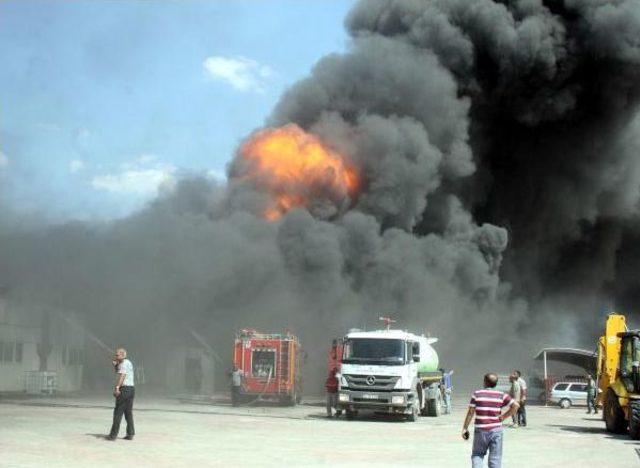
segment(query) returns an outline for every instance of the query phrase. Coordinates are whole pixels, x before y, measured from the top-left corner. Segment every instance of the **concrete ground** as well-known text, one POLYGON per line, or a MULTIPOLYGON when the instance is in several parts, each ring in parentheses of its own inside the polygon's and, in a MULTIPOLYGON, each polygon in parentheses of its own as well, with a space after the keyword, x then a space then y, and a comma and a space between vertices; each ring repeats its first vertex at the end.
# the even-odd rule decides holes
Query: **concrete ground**
MULTIPOLYGON (((202 404, 138 397, 134 410, 137 434, 134 441, 119 439, 114 443, 103 439, 111 423, 112 399, 79 398, 18 400, 0 399, 0 467, 84 467, 129 466, 144 467, 267 466, 311 466, 315 465, 362 466, 406 466, 469 467, 471 442, 460 439, 460 430, 465 410, 463 405, 454 408, 453 414, 437 418, 424 417, 414 423, 382 417, 364 416, 355 421, 326 418, 320 402, 288 408, 270 406, 233 408, 224 403, 202 404)), ((603 422, 597 417, 586 415, 584 407, 560 411, 560 408, 528 407, 529 426, 525 428, 506 428, 503 467, 560 467, 586 463, 590 466, 640 467, 640 442, 606 433, 603 422)))

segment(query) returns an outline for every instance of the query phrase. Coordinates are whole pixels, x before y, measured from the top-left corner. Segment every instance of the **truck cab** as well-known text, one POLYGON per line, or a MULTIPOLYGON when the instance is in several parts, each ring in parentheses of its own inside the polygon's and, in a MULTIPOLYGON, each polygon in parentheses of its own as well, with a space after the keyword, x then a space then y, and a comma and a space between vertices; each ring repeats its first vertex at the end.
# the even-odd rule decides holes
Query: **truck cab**
POLYGON ((442 385, 442 374, 438 370, 438 355, 430 345, 437 342, 437 338, 430 338, 399 330, 379 330, 368 332, 357 331, 349 333, 343 340, 343 350, 341 371, 339 377, 338 408, 344 410, 348 420, 356 417, 359 410, 372 410, 385 413, 406 415, 409 420, 416 421, 419 414, 437 416, 441 415, 443 402, 442 385))

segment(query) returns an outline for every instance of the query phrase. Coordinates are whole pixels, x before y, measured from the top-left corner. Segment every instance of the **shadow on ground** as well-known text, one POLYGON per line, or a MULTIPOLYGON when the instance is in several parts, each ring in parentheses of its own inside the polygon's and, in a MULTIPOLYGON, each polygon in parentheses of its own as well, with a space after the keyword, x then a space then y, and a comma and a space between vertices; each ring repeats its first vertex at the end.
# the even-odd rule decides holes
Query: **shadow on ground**
POLYGON ((623 440, 629 440, 629 436, 626 434, 616 434, 608 432, 605 427, 590 427, 580 426, 558 425, 553 425, 553 424, 548 427, 555 427, 565 431, 573 432, 581 434, 600 434, 609 438, 623 440))

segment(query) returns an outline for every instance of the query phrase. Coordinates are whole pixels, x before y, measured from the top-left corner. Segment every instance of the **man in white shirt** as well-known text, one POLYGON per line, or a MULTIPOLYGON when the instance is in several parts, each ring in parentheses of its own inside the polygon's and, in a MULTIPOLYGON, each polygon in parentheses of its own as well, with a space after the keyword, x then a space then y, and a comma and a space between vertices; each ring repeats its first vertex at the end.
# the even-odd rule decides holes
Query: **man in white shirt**
POLYGON ((242 385, 242 380, 244 376, 244 372, 236 366, 234 365, 231 373, 231 377, 232 381, 231 390, 232 406, 238 406, 240 402, 240 397, 242 385))
POLYGON ((133 364, 127 358, 127 351, 123 348, 118 348, 112 362, 114 366, 117 377, 115 388, 113 394, 115 398, 115 406, 113 416, 113 424, 109 435, 107 439, 113 441, 117 438, 123 413, 127 424, 125 440, 133 440, 135 434, 132 410, 135 392, 134 381, 134 371, 133 364))
POLYGON ((527 385, 525 380, 523 379, 519 370, 514 370, 514 373, 517 377, 517 381, 520 387, 521 392, 521 400, 518 402, 520 406, 517 415, 518 423, 520 427, 526 427, 527 424, 526 413, 527 385))

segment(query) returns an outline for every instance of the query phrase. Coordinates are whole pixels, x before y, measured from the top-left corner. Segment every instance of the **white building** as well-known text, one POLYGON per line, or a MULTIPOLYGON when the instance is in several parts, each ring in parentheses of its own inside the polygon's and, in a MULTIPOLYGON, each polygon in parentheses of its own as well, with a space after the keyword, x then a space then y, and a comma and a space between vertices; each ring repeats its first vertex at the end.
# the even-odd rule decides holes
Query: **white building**
POLYGON ((78 320, 74 314, 41 307, 36 307, 12 302, 0 295, 0 392, 22 392, 26 390, 27 375, 38 377, 34 372, 45 371, 50 372, 53 379, 54 390, 64 392, 81 390, 82 377, 85 349, 85 337, 80 328, 71 326, 66 320, 78 320), (43 363, 46 358, 46 369, 43 363))

